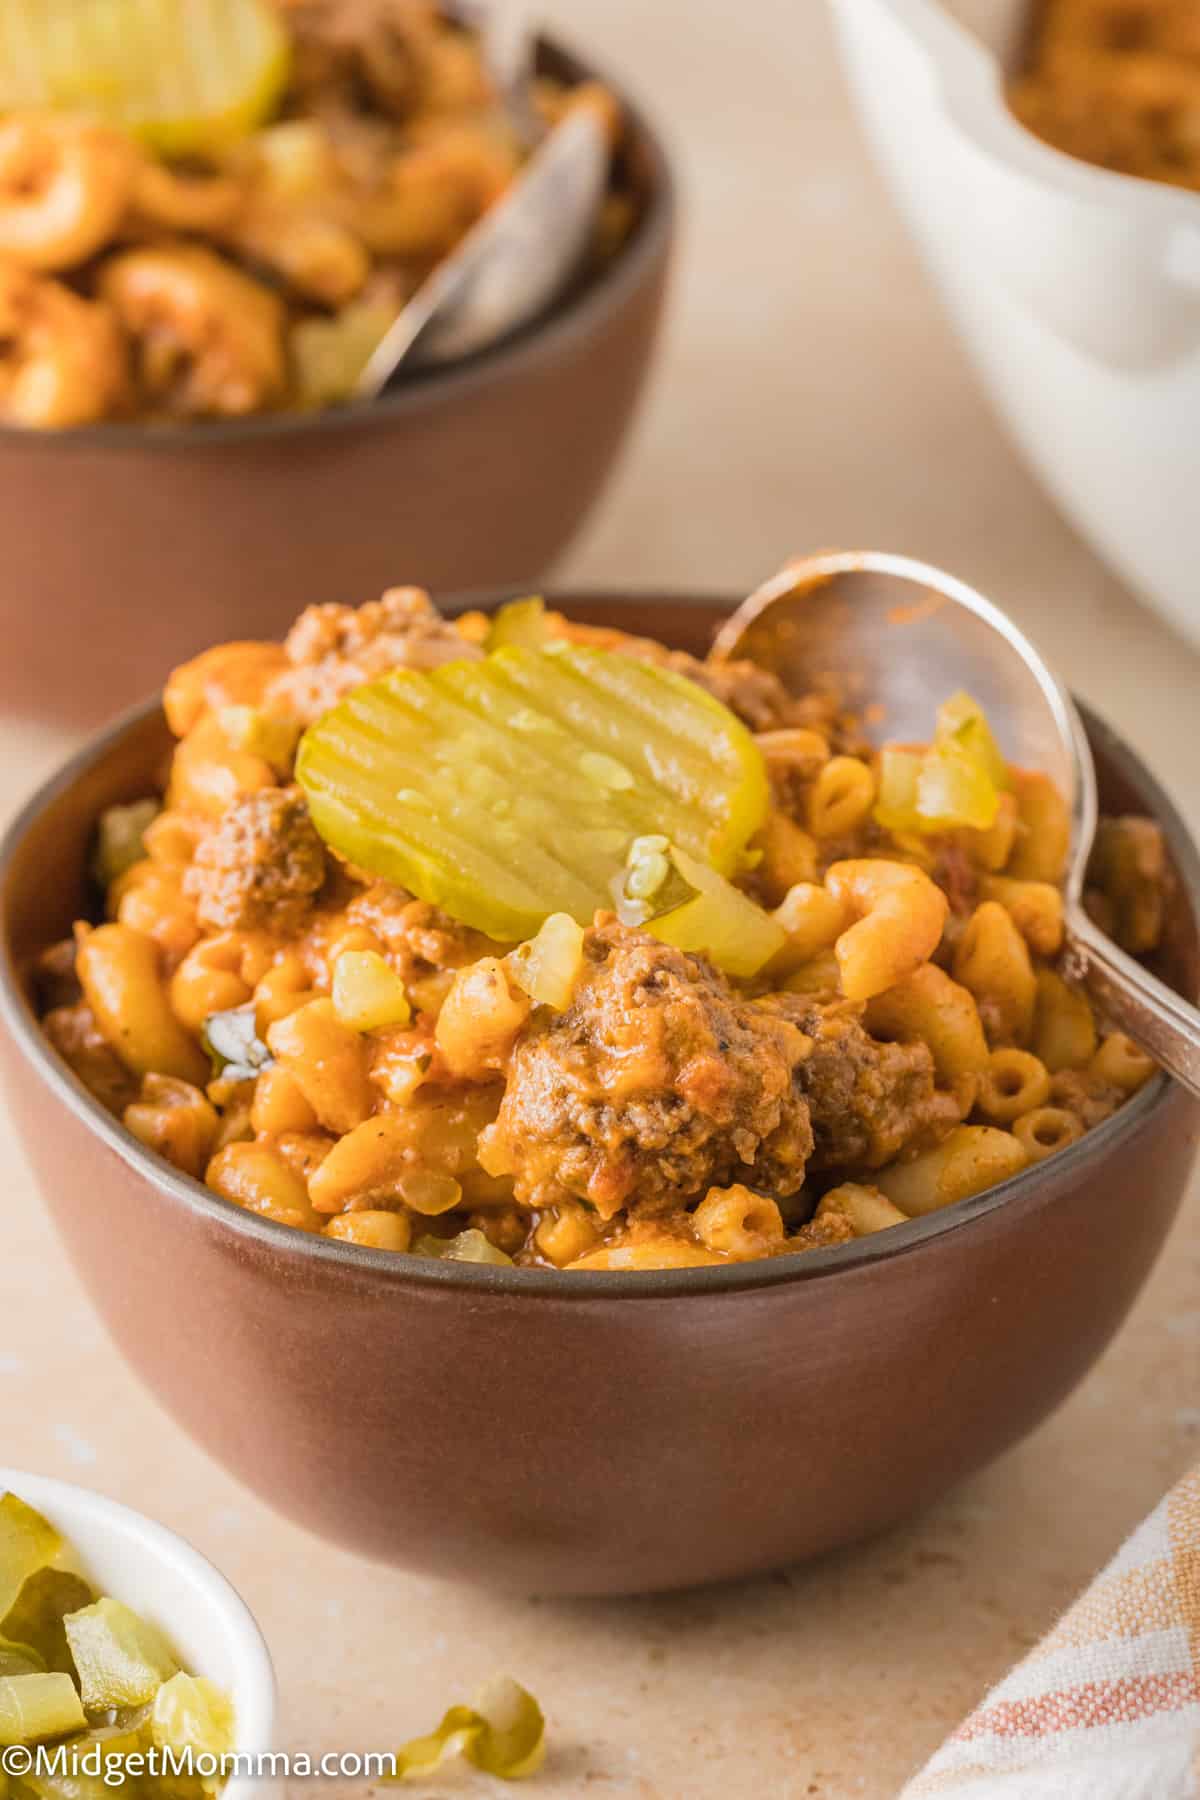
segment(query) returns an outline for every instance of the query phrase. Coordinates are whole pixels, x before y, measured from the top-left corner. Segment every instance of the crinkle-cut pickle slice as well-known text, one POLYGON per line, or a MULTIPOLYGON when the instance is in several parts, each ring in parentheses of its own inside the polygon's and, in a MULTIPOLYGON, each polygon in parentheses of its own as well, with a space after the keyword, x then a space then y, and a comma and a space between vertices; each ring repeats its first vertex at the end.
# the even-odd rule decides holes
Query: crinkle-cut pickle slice
POLYGON ((501 942, 524 941, 555 911, 587 924, 597 909, 609 906, 631 841, 654 832, 726 875, 734 871, 744 848, 767 814, 768 786, 763 756, 745 726, 705 690, 676 673, 608 651, 565 644, 543 651, 508 647, 480 661, 448 663, 429 673, 401 669, 352 693, 304 734, 295 768, 319 832, 339 853, 501 942))
POLYGON ((0 0, 0 112, 32 108, 85 113, 126 129, 165 155, 211 153, 253 129, 270 113, 283 90, 289 62, 287 33, 267 0, 83 0, 0 0))

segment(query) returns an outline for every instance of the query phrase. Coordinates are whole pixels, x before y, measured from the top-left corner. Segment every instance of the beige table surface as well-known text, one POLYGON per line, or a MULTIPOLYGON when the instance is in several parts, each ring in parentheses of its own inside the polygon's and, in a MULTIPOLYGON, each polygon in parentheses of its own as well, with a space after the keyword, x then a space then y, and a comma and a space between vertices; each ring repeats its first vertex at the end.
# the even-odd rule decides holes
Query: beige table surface
MULTIPOLYGON (((281 1523, 181 1437, 120 1365, 58 1253, 8 1134, 0 1142, 0 1460, 76 1478, 129 1501, 184 1532, 226 1570, 259 1616, 275 1652, 283 1694, 281 1747, 380 1749, 411 1733, 492 1670, 517 1672, 545 1701, 554 1751, 531 1796, 630 1795, 642 1800, 892 1795, 966 1708, 1035 1638, 1173 1478, 1200 1454, 1200 1187, 1130 1321, 1075 1397, 1029 1441, 923 1518, 862 1550, 745 1586, 656 1600, 581 1604, 514 1602, 370 1567, 281 1523)), ((562 573, 575 579, 745 586, 793 550, 840 542, 899 549, 943 560, 1010 607, 1094 703, 1135 741, 1199 827, 1197 658, 1121 592, 1055 514, 1004 442, 931 299, 850 122, 818 0, 555 0, 544 9, 656 97, 680 153, 690 209, 669 340, 650 402, 619 478, 562 573)), ((0 724, 0 804, 6 811, 63 742, 0 724)), ((428 1789, 476 1795, 500 1789, 480 1776, 428 1789)))

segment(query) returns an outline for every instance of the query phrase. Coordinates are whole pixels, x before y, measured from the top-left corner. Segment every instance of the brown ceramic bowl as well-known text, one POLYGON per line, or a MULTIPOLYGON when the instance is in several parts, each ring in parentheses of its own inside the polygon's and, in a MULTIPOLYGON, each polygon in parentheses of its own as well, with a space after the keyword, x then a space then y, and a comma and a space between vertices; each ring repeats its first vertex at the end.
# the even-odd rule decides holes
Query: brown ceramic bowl
MULTIPOLYGON (((171 428, 113 425, 48 435, 0 429, 0 540, 5 552, 0 608, 0 708, 26 716, 51 713, 80 725, 97 723, 161 683, 165 670, 215 641, 278 636, 303 605, 330 600, 360 603, 400 577, 444 592, 538 577, 576 531, 613 465, 647 374, 661 313, 674 225, 673 185, 664 150, 645 118, 629 102, 625 174, 642 207, 638 227, 614 261, 544 319, 490 352, 440 371, 417 375, 381 400, 305 417, 282 415, 171 428)), ((599 72, 545 43, 541 66, 573 80, 599 72)))
MULTIPOLYGON (((757 1572, 843 1544, 899 1519, 1014 1443, 1066 1396, 1110 1339, 1145 1279, 1172 1222, 1196 1148, 1198 1106, 1161 1077, 1074 1147, 977 1198, 845 1248, 735 1267, 627 1275, 496 1269, 373 1253, 289 1230, 240 1211, 146 1152, 93 1102, 46 1045, 27 1003, 18 971, 84 907, 89 837, 100 808, 144 794, 168 741, 155 706, 105 732, 37 795, 10 831, 0 867, 0 1034, 13 1114, 71 1258, 123 1354, 181 1427, 281 1511, 352 1550, 421 1570, 547 1592, 594 1593, 661 1589, 757 1572)), ((1147 811, 1164 825, 1178 878, 1162 970, 1189 995, 1200 985, 1200 858, 1163 793, 1127 748, 1090 720, 1107 805, 1147 811)), ((701 650, 722 608, 651 597, 563 601, 578 617, 626 625, 701 650)))

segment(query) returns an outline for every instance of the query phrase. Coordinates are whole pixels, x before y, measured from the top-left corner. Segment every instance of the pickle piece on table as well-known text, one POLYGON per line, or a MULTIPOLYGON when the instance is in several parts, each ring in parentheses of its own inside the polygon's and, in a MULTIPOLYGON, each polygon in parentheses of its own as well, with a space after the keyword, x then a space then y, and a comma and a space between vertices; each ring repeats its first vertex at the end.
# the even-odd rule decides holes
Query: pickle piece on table
POLYGON ((29 1576, 58 1559, 64 1548, 64 1539, 45 1518, 11 1492, 5 1492, 0 1498, 0 1619, 7 1616, 29 1576))
POLYGON ((721 703, 681 675, 614 653, 557 642, 543 651, 507 647, 480 661, 451 662, 429 673, 401 669, 355 691, 304 734, 295 768, 318 831, 335 850, 359 866, 394 882, 500 942, 524 941, 556 911, 588 924, 595 910, 611 906, 629 846, 637 837, 659 832, 697 860, 729 875, 766 814, 769 793, 763 756, 745 726, 721 703))
POLYGON ((62 1673, 34 1673, 0 1677, 0 1746, 30 1745, 84 1730, 86 1722, 79 1696, 69 1676, 62 1673))
POLYGON ((66 1636, 78 1676, 83 1704, 91 1714, 114 1709, 123 1710, 150 1704, 161 1685, 178 1671, 179 1666, 162 1632, 120 1602, 106 1597, 64 1618, 66 1636))
POLYGON ((484 1684, 469 1705, 458 1704, 449 1708, 433 1732, 403 1744, 396 1753, 396 1773, 383 1779, 391 1783, 421 1779, 457 1756, 490 1776, 512 1782, 537 1773, 545 1758, 545 1720, 537 1700, 520 1684, 509 1677, 497 1677, 484 1684))

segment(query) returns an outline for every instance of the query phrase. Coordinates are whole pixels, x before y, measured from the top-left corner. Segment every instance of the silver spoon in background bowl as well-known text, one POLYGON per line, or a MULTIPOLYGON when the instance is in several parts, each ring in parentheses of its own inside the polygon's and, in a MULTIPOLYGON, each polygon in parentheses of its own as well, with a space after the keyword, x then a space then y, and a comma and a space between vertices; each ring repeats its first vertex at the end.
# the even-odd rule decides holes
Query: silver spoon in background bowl
POLYGON ((1098 814, 1096 775, 1090 746, 1071 695, 1011 619, 963 582, 931 566, 902 556, 873 552, 824 553, 791 562, 751 594, 721 627, 710 654, 716 662, 745 657, 774 670, 793 693, 830 685, 863 713, 868 736, 874 717, 885 723, 889 741, 927 740, 932 696, 966 689, 984 709, 1005 754, 1020 766, 1042 770, 1057 783, 1072 809, 1071 847, 1064 894, 1065 936, 1063 974, 1083 987, 1103 1014, 1195 1095, 1200 1095, 1200 1012, 1115 945, 1093 922, 1083 907, 1083 887, 1098 814))
POLYGON ((581 267, 591 242, 609 178, 611 149, 600 113, 585 105, 573 107, 551 131, 541 131, 530 97, 536 43, 521 6, 510 0, 491 9, 481 25, 485 54, 496 88, 520 139, 531 147, 529 157, 509 189, 423 282, 375 349, 355 385, 355 399, 378 398, 402 364, 428 366, 458 360, 487 348, 535 319, 563 294, 581 267))

